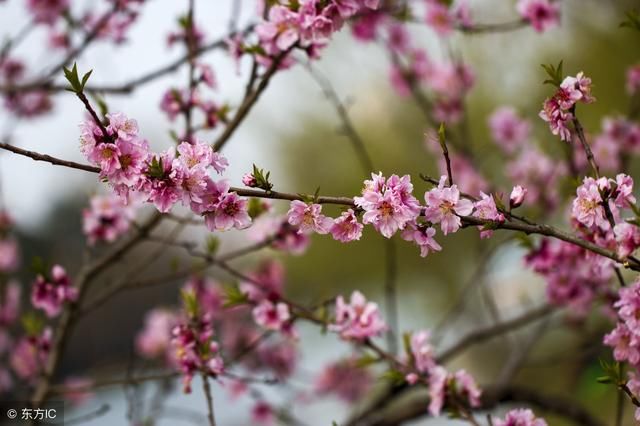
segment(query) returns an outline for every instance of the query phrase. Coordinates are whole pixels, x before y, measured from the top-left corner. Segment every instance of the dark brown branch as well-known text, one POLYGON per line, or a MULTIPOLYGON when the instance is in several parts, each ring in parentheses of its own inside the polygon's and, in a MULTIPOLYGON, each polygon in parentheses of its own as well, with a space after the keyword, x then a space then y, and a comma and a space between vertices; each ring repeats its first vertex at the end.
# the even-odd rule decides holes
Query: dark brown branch
POLYGON ((95 173, 99 173, 100 169, 96 167, 92 166, 56 158, 46 154, 42 154, 32 151, 25 150, 6 143, 0 143, 0 148, 20 155, 28 157, 36 161, 41 161, 48 162, 52 164, 95 173))
MULTIPOLYGON (((608 250, 584 239, 553 227, 549 225, 532 223, 524 218, 518 218, 522 223, 510 221, 500 222, 482 219, 465 215, 462 219, 464 226, 489 226, 494 228, 522 232, 528 234, 536 234, 555 238, 575 245, 597 254, 611 259, 632 270, 640 271, 640 262, 633 257, 623 258, 613 251, 608 250)), ((55 158, 47 155, 16 148, 8 144, 0 143, 0 149, 5 149, 20 155, 26 156, 38 161, 45 161, 53 164, 91 172, 98 173, 98 168, 55 158)), ((232 187, 229 189, 241 196, 294 201, 308 199, 308 195, 232 187)), ((353 199, 348 197, 319 196, 316 201, 321 204, 334 204, 355 207, 353 199)))
POLYGON ((74 319, 88 287, 93 279, 139 243, 161 220, 161 214, 154 214, 143 226, 138 229, 136 234, 115 247, 107 253, 82 269, 74 281, 78 294, 77 300, 66 305, 56 327, 50 352, 35 390, 31 399, 33 406, 39 407, 48 397, 50 393, 50 384, 59 364, 71 330, 74 324, 74 319))
POLYGON ((224 131, 213 145, 214 151, 220 151, 246 117, 267 87, 272 77, 274 76, 283 60, 288 56, 290 52, 295 46, 295 45, 274 58, 270 66, 261 78, 256 88, 245 96, 245 98, 232 119, 227 125, 224 131))

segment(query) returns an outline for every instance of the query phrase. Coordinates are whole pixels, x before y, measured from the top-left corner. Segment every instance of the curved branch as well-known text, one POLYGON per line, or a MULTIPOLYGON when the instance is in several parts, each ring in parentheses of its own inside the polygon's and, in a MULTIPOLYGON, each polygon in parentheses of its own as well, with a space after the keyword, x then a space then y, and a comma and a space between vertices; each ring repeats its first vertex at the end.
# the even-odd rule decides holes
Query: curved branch
MULTIPOLYGON (((468 216, 463 216, 462 221, 465 226, 489 226, 494 229, 501 229, 522 232, 526 234, 536 234, 555 238, 573 244, 593 253, 609 258, 629 269, 640 272, 640 262, 631 257, 623 258, 613 251, 608 250, 591 242, 546 224, 536 224, 526 220, 522 222, 515 222, 511 221, 499 222, 468 216)), ((14 147, 5 143, 0 143, 0 148, 31 158, 37 161, 45 161, 53 164, 91 172, 99 173, 99 168, 59 159, 51 156, 14 147)), ((297 194, 232 187, 229 189, 241 196, 285 200, 304 200, 310 197, 304 194, 297 194)), ((322 204, 331 204, 355 207, 353 199, 348 197, 319 196, 315 202, 322 204)))

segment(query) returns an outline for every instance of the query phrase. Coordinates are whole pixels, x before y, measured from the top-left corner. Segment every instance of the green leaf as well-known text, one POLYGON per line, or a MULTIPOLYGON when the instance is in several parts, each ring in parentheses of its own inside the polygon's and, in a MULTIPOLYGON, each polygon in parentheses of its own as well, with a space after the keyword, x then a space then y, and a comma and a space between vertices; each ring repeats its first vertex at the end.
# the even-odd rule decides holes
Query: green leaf
POLYGON ((220 239, 217 237, 213 235, 209 235, 206 239, 206 249, 208 254, 213 255, 216 253, 220 245, 220 239))
POLYGON ((550 64, 541 64, 541 65, 547 74, 550 78, 543 81, 544 84, 550 84, 559 87, 562 82, 563 78, 563 61, 561 60, 557 66, 550 64))
POLYGON ((151 177, 157 179, 162 179, 164 176, 164 171, 163 162, 162 158, 157 158, 159 157, 154 156, 151 161, 148 168, 147 174, 151 177))
POLYGON ((91 70, 85 74, 84 75, 82 79, 81 85, 80 87, 81 91, 83 91, 86 84, 93 71, 94 70, 91 70))
POLYGON ((66 89, 74 92, 78 92, 78 88, 80 87, 80 84, 77 71, 77 65, 74 61, 73 67, 70 69, 63 67, 63 70, 65 77, 71 86, 71 89, 66 89))
POLYGON ((400 385, 404 383, 405 381, 405 376, 402 372, 395 370, 391 369, 382 374, 382 379, 383 379, 390 382, 391 384, 396 385, 400 385))
POLYGON ((248 202, 248 213, 251 218, 254 219, 266 212, 268 209, 267 205, 258 198, 250 198, 248 202))
POLYGON ((35 336, 40 334, 44 326, 44 322, 34 311, 30 311, 21 316, 21 322, 26 334, 29 336, 35 336))
POLYGON ((34 273, 43 275, 44 277, 47 273, 46 268, 46 264, 42 258, 38 256, 34 256, 32 259, 31 263, 31 267, 34 273))
POLYGON ((196 317, 199 311, 199 307, 197 299, 195 292, 191 289, 183 289, 181 292, 183 303, 185 310, 190 317, 196 317))
POLYGON ((379 362, 378 358, 374 356, 369 354, 366 354, 361 357, 355 360, 355 365, 359 368, 364 368, 379 362))
POLYGON ((613 382, 609 376, 601 376, 596 379, 596 380, 598 383, 605 384, 612 384, 613 382))
POLYGON ((447 150, 446 143, 446 135, 445 124, 442 122, 439 127, 438 132, 438 137, 440 145, 442 150, 445 151, 447 150))
POLYGON ((268 192, 273 188, 273 184, 269 181, 270 173, 269 171, 265 172, 264 169, 260 169, 253 163, 253 170, 252 175, 256 181, 256 187, 264 190, 268 192))
POLYGON ((74 63, 72 68, 70 69, 63 67, 63 71, 65 76, 71 87, 66 89, 75 93, 82 93, 84 89, 85 85, 92 73, 92 70, 83 75, 82 80, 80 80, 76 63, 74 63))
POLYGON ((636 10, 630 10, 625 13, 626 19, 618 25, 622 28, 627 28, 636 30, 640 32, 640 11, 636 10))
POLYGON ((241 305, 247 304, 249 300, 247 295, 241 291, 237 284, 229 284, 224 287, 224 299, 225 301, 223 305, 224 308, 228 308, 236 306, 241 305))

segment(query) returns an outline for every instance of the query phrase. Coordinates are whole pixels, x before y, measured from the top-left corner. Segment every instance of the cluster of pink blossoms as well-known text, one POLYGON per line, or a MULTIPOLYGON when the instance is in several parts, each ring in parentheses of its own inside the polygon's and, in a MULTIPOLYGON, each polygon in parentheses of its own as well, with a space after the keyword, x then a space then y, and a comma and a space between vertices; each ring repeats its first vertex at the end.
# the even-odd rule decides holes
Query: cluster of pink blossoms
POLYGON ((90 199, 90 204, 89 208, 83 210, 83 231, 88 238, 89 244, 94 244, 97 242, 113 242, 128 231, 135 214, 133 203, 125 204, 121 198, 113 194, 102 196, 95 196, 90 199))
POLYGON ((454 373, 450 373, 443 367, 437 364, 434 358, 434 351, 430 341, 430 333, 426 331, 413 332, 409 340, 408 357, 408 366, 412 371, 406 375, 406 379, 409 384, 423 383, 428 386, 430 399, 429 408, 430 415, 439 416, 443 408, 448 400, 465 401, 472 407, 479 407, 481 392, 473 377, 464 370, 460 370, 454 373))
POLYGON ((367 301, 364 295, 357 290, 351 294, 350 302, 347 304, 342 296, 336 297, 335 314, 335 322, 329 325, 329 330, 339 333, 342 338, 346 340, 363 340, 377 336, 387 330, 387 326, 381 317, 376 303, 367 301))
MULTIPOLYGON (((283 286, 283 267, 277 263, 270 261, 260 265, 257 269, 246 274, 249 281, 240 284, 240 290, 246 295, 248 303, 225 307, 225 292, 220 284, 212 279, 201 277, 192 277, 184 285, 183 294, 191 295, 189 299, 198 305, 194 312, 193 306, 185 302, 185 308, 177 310, 157 308, 148 313, 143 328, 136 337, 136 347, 141 356, 148 359, 157 359, 184 374, 184 390, 188 393, 193 376, 200 373, 216 377, 225 373, 222 352, 231 359, 243 360, 233 365, 237 368, 243 367, 251 372, 266 371, 279 380, 284 380, 294 373, 298 354, 291 328, 284 327, 267 339, 256 323, 255 308, 279 299, 283 286), (214 328, 217 334, 217 340, 212 339, 214 328), (255 348, 247 354, 247 347, 255 348)), ((249 392, 247 384, 230 378, 224 385, 233 399, 249 392)), ((261 401, 261 413, 271 406, 265 401, 261 401)))
POLYGON ((259 38, 261 47, 268 56, 275 56, 290 49, 296 44, 309 52, 311 57, 317 57, 317 50, 325 45, 333 33, 339 30, 346 20, 360 13, 374 10, 379 7, 380 0, 331 0, 327 1, 311 0, 303 0, 299 2, 289 2, 277 1, 269 7, 267 19, 256 27, 256 32, 259 38))
POLYGON ((543 105, 543 109, 539 114, 542 119, 548 123, 553 135, 560 136, 561 140, 569 141, 571 137, 571 132, 566 125, 574 118, 573 109, 577 102, 587 103, 591 103, 596 100, 591 94, 591 79, 585 77, 582 71, 574 77, 566 77, 562 82, 554 95, 546 100, 543 105))
POLYGON ((152 359, 166 354, 171 342, 171 332, 177 324, 178 319, 175 313, 167 309, 158 308, 149 312, 146 316, 143 330, 139 332, 136 338, 135 345, 137 350, 143 357, 152 359))
POLYGON ((232 228, 245 228, 250 225, 251 220, 247 212, 247 201, 241 198, 234 192, 229 192, 230 186, 226 180, 213 181, 208 173, 210 167, 219 173, 223 172, 228 164, 223 156, 214 152, 210 146, 197 140, 193 143, 183 142, 176 149, 171 148, 159 154, 151 154, 147 141, 138 137, 138 128, 136 122, 119 113, 107 115, 109 124, 103 129, 92 121, 87 121, 82 125, 81 146, 83 152, 89 161, 100 168, 102 178, 108 181, 115 191, 126 200, 131 192, 138 193, 151 202, 162 212, 167 212, 179 201, 195 213, 204 217, 208 230, 228 230, 232 228))
POLYGON ((512 154, 520 148, 529 140, 531 132, 531 124, 528 120, 521 118, 513 107, 508 106, 504 106, 495 110, 488 119, 489 126, 493 139, 504 152, 508 154, 512 154))
POLYGON ((541 418, 536 418, 535 414, 529 409, 515 409, 510 411, 505 415, 504 419, 494 419, 492 423, 496 426, 548 426, 545 420, 541 418))
POLYGON ((620 222, 620 210, 635 205, 636 200, 633 194, 633 180, 630 176, 623 174, 618 174, 615 180, 603 177, 597 180, 590 177, 585 177, 582 185, 577 188, 577 196, 572 203, 572 217, 589 229, 598 229, 605 232, 620 222))
MULTIPOLYGON (((33 118, 44 114, 50 111, 52 107, 51 95, 46 91, 39 89, 30 90, 8 91, 3 94, 5 108, 16 116, 24 118, 33 118)), ((19 85, 25 82, 26 66, 22 61, 9 57, 4 58, 0 58, 0 83, 7 86, 19 85)))
POLYGON ((222 358, 219 354, 219 344, 213 340, 214 329, 213 329, 211 316, 205 313, 200 315, 192 316, 187 321, 177 324, 172 331, 172 339, 171 343, 175 351, 175 361, 178 367, 183 374, 183 389, 185 393, 190 393, 193 376, 199 372, 203 374, 215 376, 221 374, 224 370, 224 363, 222 358))
POLYGON ((560 9, 559 2, 555 0, 519 0, 516 7, 518 12, 522 18, 529 22, 532 27, 538 32, 543 32, 558 25, 560 20, 560 9))
POLYGON ((536 272, 544 277, 547 283, 546 291, 548 300, 555 305, 569 306, 573 314, 582 317, 587 315, 594 300, 599 296, 609 299, 610 293, 610 282, 613 275, 613 261, 604 257, 590 254, 583 249, 570 243, 545 238, 541 242, 539 247, 529 253, 525 259, 526 264, 536 272))
POLYGON ((51 349, 52 339, 52 330, 46 327, 41 333, 23 337, 18 341, 13 349, 10 359, 10 363, 13 370, 20 379, 30 381, 36 379, 41 372, 45 364, 51 349))
MULTIPOLYGON (((630 379, 628 385, 631 390, 636 396, 640 396, 640 382, 637 376, 637 372, 640 368, 640 281, 637 281, 630 286, 621 288, 618 294, 619 298, 613 305, 617 312, 618 322, 614 330, 604 336, 604 344, 613 348, 613 354, 616 361, 628 363, 637 370, 628 372, 630 379)), ((636 409, 635 418, 640 422, 640 409, 636 409)))
POLYGON ((54 265, 51 270, 50 276, 38 275, 34 284, 31 296, 31 301, 34 307, 41 309, 51 318, 57 316, 66 302, 72 302, 76 300, 78 294, 76 288, 72 286, 71 282, 64 268, 59 265, 54 265))
POLYGON ((6 212, 0 210, 0 274, 14 272, 20 264, 20 258, 18 244, 15 238, 11 234, 12 220, 6 212))
POLYGON ((628 94, 633 96, 640 92, 640 64, 629 67, 627 74, 627 78, 626 87, 628 94))
POLYGON ((358 359, 354 357, 333 362, 326 366, 316 379, 315 386, 315 392, 320 395, 334 394, 342 400, 348 403, 354 403, 364 396, 374 383, 374 379, 369 371, 358 365, 358 359))
POLYGON ((70 6, 70 0, 28 0, 27 5, 29 11, 32 15, 35 22, 50 25, 55 24, 57 20, 62 18, 64 13, 67 12, 70 6))
POLYGON ((371 175, 372 180, 365 180, 362 196, 354 198, 355 205, 364 210, 363 220, 364 224, 370 224, 385 237, 389 238, 399 230, 403 230, 408 224, 416 219, 420 213, 420 204, 412 194, 413 186, 408 175, 401 177, 394 175, 386 178, 379 173, 371 175))

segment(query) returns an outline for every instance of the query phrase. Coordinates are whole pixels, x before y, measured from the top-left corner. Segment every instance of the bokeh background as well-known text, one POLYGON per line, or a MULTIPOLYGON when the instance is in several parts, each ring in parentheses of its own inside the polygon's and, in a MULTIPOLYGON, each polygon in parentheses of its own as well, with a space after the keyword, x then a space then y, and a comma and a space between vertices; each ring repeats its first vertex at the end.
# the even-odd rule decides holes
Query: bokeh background
MULTIPOLYGON (((550 88, 541 84, 545 77, 539 64, 564 62, 567 75, 583 70, 593 79, 597 102, 581 111, 581 119, 588 132, 598 133, 603 116, 628 109, 624 86, 624 69, 640 58, 638 35, 617 27, 625 12, 637 1, 562 0, 562 26, 540 35, 527 28, 505 34, 455 35, 445 44, 421 24, 411 27, 415 37, 432 57, 445 59, 452 50, 475 70, 477 80, 467 102, 470 148, 477 155, 487 177, 500 188, 511 188, 502 175, 502 158, 492 144, 485 119, 498 105, 514 105, 534 122, 537 142, 548 152, 559 152, 558 142, 536 115, 550 88)), ((448 319, 439 348, 444 348, 467 331, 496 320, 494 310, 504 319, 544 302, 544 283, 522 265, 523 248, 500 232, 491 240, 480 240, 476 232, 467 230, 441 240, 444 250, 420 259, 417 248, 398 239, 397 274, 401 330, 437 327, 463 291, 467 293, 461 315, 448 319)), ((277 190, 312 193, 319 185, 323 194, 350 196, 359 192, 364 179, 351 143, 338 131, 339 121, 335 111, 304 67, 299 66, 277 75, 250 116, 225 149, 230 165, 227 175, 236 184, 254 163, 270 171, 277 190)), ((428 129, 422 114, 410 98, 398 98, 389 82, 389 59, 382 46, 354 41, 345 27, 314 66, 326 76, 349 107, 349 113, 375 164, 384 173, 411 174, 418 194, 429 188, 417 178, 419 173, 437 175, 434 156, 425 148, 424 133, 428 129)), ((1 203, 16 222, 23 254, 22 281, 26 288, 33 278, 28 266, 33 255, 66 265, 70 272, 78 271, 86 243, 81 231, 81 212, 90 195, 107 191, 93 176, 0 152, 1 203)), ((608 353, 600 346, 600 336, 609 326, 596 315, 585 322, 576 323, 555 316, 515 380, 578 399, 602 420, 614 419, 615 391, 594 381, 600 373, 597 358, 608 353)), ((385 249, 382 237, 367 231, 361 241, 346 245, 318 236, 304 257, 281 257, 287 269, 287 293, 294 299, 310 302, 359 289, 382 304, 385 273, 385 249)), ((124 293, 97 310, 75 331, 63 365, 64 374, 107 377, 130 363, 134 335, 141 327, 144 313, 155 305, 176 303, 178 282, 158 287, 124 293)), ((80 70, 93 68, 92 82, 116 84, 155 68, 182 54, 179 47, 167 48, 166 37, 186 8, 185 1, 149 0, 126 45, 115 47, 99 42, 77 60, 80 70)), ((0 112, 0 135, 9 135, 16 146, 82 162, 78 146, 78 124, 83 120, 83 108, 72 95, 65 92, 55 96, 55 112, 28 122, 0 112)), ((134 117, 156 151, 171 146, 170 130, 175 127, 158 109, 165 88, 186 81, 184 69, 139 88, 131 96, 106 96, 110 109, 134 117)), ((510 353, 526 340, 534 326, 478 346, 451 364, 469 369, 481 383, 493 380, 510 353)), ((302 327, 302 363, 293 383, 308 386, 322 365, 350 352, 348 347, 310 327, 302 327)), ((204 56, 213 65, 219 85, 215 98, 237 105, 241 100, 249 64, 243 62, 239 76, 232 61, 220 51, 204 56)), ((212 40, 225 34, 233 0, 196 1, 197 22, 212 40)), ((327 425, 344 418, 349 408, 331 399, 296 405, 294 412, 314 425, 327 425)), ((126 402, 122 388, 108 388, 78 414, 108 402, 110 412, 89 422, 96 425, 124 424, 126 402)), ((514 0, 472 0, 473 18, 479 22, 503 22, 515 19, 514 0)), ((43 35, 36 31, 15 53, 38 71, 60 60, 43 46, 43 35)), ((0 36, 11 36, 28 22, 24 1, 9 0, 0 6, 0 36)), ((220 425, 249 424, 249 400, 232 406, 221 391, 215 392, 220 425)), ((204 401, 198 393, 182 397, 178 388, 168 404, 204 412, 204 401)), ((187 262, 180 251, 167 250, 151 270, 169 269, 176 259, 187 262)), ((243 0, 241 25, 254 19, 255 3, 243 0)), ((224 237, 223 247, 243 246, 243 236, 232 232, 224 237)), ((264 391, 277 402, 292 396, 271 386, 264 391)), ((185 235, 202 242, 207 231, 193 227, 185 235)), ((167 418, 158 424, 182 424, 180 419, 167 418)), ((136 257, 130 257, 119 273, 136 263, 136 257)), ((431 419, 416 424, 441 424, 443 420, 431 419)), ((565 425, 560 419, 548 417, 551 425, 565 425)), ((242 261, 251 266, 264 254, 242 261)), ((150 248, 138 251, 138 260, 150 248)), ((215 133, 202 135, 214 139, 215 133)))

